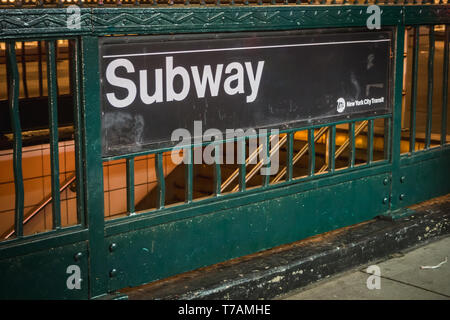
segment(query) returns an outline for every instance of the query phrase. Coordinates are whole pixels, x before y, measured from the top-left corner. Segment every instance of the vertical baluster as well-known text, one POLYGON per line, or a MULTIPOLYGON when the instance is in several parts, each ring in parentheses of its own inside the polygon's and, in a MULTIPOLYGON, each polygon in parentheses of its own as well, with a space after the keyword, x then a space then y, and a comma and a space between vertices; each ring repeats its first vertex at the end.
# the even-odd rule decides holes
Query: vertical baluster
POLYGON ((15 217, 14 221, 16 238, 23 236, 24 203, 24 190, 22 170, 22 135, 19 112, 19 88, 20 84, 19 73, 18 71, 15 47, 15 42, 9 40, 6 44, 6 60, 9 77, 8 85, 9 99, 9 104, 10 120, 13 133, 13 163, 15 192, 15 217))
POLYGON ((443 75, 443 83, 442 106, 441 129, 441 145, 444 145, 446 143, 447 127, 447 121, 448 99, 448 88, 449 66, 449 45, 450 25, 446 25, 445 28, 444 51, 443 75))
POLYGON ((164 208, 165 202, 165 180, 163 166, 163 154, 158 152, 155 156, 155 166, 157 178, 158 185, 157 186, 157 192, 158 196, 157 203, 157 209, 161 209, 164 208))
POLYGON ((56 68, 56 63, 55 40, 45 42, 47 45, 47 79, 48 93, 49 115, 50 137, 51 173, 52 204, 53 216, 53 228, 55 229, 60 228, 61 224, 60 209, 60 196, 59 189, 60 191, 59 174, 59 159, 58 136, 58 118, 57 95, 56 68))
POLYGON ((416 109, 417 105, 418 85, 418 66, 419 54, 420 32, 420 26, 415 26, 414 41, 413 61, 412 74, 411 102, 410 115, 410 152, 415 152, 416 126, 416 109))
POLYGON ((328 136, 329 140, 329 161, 328 159, 329 167, 329 172, 334 172, 335 170, 335 153, 336 149, 335 145, 336 141, 336 126, 334 125, 332 125, 330 129, 332 130, 328 136))
POLYGON ((386 160, 390 160, 391 158, 391 127, 392 119, 390 118, 386 118, 384 121, 384 157, 386 160))
POLYGON ((308 164, 309 170, 309 176, 313 176, 314 175, 315 167, 315 148, 314 133, 314 129, 308 129, 308 136, 309 156, 309 166, 308 164))
POLYGON ((78 39, 73 40, 70 53, 72 57, 71 61, 72 63, 71 67, 73 75, 72 87, 72 91, 74 107, 74 130, 75 152, 76 185, 77 207, 77 211, 78 221, 81 225, 85 225, 84 212, 84 195, 83 191, 84 179, 82 172, 83 165, 82 148, 82 134, 83 130, 82 125, 82 116, 80 90, 81 92, 80 65, 80 52, 78 39))
POLYGON ((55 53, 55 73, 56 89, 56 95, 59 96, 59 86, 58 71, 57 67, 58 55, 59 50, 58 45, 58 40, 56 40, 54 41, 55 53))
POLYGON ((68 64, 69 68, 68 72, 69 80, 69 95, 73 96, 73 89, 72 91, 74 78, 73 70, 71 67, 73 64, 73 57, 71 53, 73 49, 73 42, 72 40, 68 40, 68 48, 69 52, 68 57, 68 64))
POLYGON ((185 203, 191 203, 193 198, 193 147, 191 146, 188 148, 184 149, 185 155, 184 154, 185 164, 185 203))
POLYGON ((349 123, 349 142, 350 146, 349 163, 349 167, 352 168, 355 166, 355 154, 356 150, 355 145, 355 121, 354 123, 353 121, 349 123))
POLYGON ((133 215, 135 212, 135 193, 134 172, 134 158, 128 158, 130 159, 126 159, 126 170, 127 192, 127 215, 133 215))
POLYGON ((242 136, 242 140, 238 141, 238 148, 239 165, 240 163, 239 170, 239 190, 241 191, 245 191, 246 187, 245 176, 246 178, 246 138, 242 136))
POLYGON ((43 97, 43 72, 42 63, 43 65, 42 56, 42 42, 40 41, 38 41, 38 74, 39 92, 39 97, 43 97))
POLYGON ((432 119, 432 108, 433 86, 433 78, 434 54, 435 49, 434 32, 434 25, 430 26, 429 33, 430 31, 429 38, 429 42, 428 77, 428 82, 427 105, 427 119, 426 128, 425 147, 427 150, 430 146, 431 139, 432 119))
POLYGON ((89 270, 91 276, 87 278, 88 282, 87 286, 89 291, 89 297, 94 297, 99 296, 107 291, 108 275, 105 271, 109 268, 104 254, 108 251, 105 239, 104 198, 104 181, 102 165, 101 148, 101 108, 99 103, 100 99, 99 60, 99 48, 97 36, 84 36, 79 38, 80 44, 80 64, 81 98, 83 137, 83 173, 84 177, 83 188, 85 198, 84 207, 84 211, 87 218, 86 221, 89 245, 89 270))
POLYGON ((287 134, 287 175, 286 180, 288 181, 292 181, 293 177, 293 152, 294 138, 294 134, 295 133, 291 132, 287 134))
POLYGON ((373 159, 373 149, 374 129, 374 120, 369 120, 368 124, 367 139, 367 164, 368 164, 372 163, 373 159))
POLYGON ((263 186, 266 187, 269 185, 270 181, 270 170, 271 162, 270 155, 271 143, 271 139, 270 130, 268 130, 268 134, 265 138, 265 148, 263 148, 263 151, 265 151, 264 158, 265 156, 265 161, 266 163, 262 165, 265 169, 266 173, 263 177, 263 186))
POLYGON ((26 61, 26 55, 25 42, 21 42, 21 58, 22 76, 22 80, 25 98, 28 98, 29 96, 27 82, 26 76, 27 78, 26 61))
POLYGON ((221 193, 221 161, 221 147, 222 145, 216 142, 212 142, 215 144, 214 149, 214 195, 218 197, 221 193))

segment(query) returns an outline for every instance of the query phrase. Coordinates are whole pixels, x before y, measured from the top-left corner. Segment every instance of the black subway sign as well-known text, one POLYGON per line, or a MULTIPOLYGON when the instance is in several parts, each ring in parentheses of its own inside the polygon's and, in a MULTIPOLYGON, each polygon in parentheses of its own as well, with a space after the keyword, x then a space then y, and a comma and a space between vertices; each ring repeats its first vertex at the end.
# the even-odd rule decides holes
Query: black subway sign
POLYGON ((203 130, 214 128, 223 132, 227 129, 245 129, 302 127, 339 120, 390 113, 390 78, 392 33, 388 31, 371 32, 356 30, 316 32, 263 32, 259 33, 167 36, 123 37, 107 37, 100 41, 100 55, 103 155, 109 156, 141 151, 173 144, 171 137, 173 131, 182 127, 193 133, 194 121, 201 121, 203 130))

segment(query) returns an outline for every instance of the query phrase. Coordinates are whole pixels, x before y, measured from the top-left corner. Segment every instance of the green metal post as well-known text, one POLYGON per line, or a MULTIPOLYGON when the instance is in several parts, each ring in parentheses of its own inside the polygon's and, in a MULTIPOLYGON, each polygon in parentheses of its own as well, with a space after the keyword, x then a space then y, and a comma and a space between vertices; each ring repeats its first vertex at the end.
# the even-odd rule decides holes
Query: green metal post
POLYGON ((353 121, 349 123, 349 143, 350 147, 349 160, 349 167, 352 168, 355 166, 355 122, 353 121))
POLYGON ((427 150, 430 146, 431 141, 432 121, 432 110, 433 90, 434 62, 435 43, 434 30, 434 25, 431 25, 429 32, 430 32, 429 37, 429 46, 428 69, 428 81, 427 104, 427 119, 426 126, 425 147, 427 150))
POLYGON ((8 89, 9 95, 9 102, 10 120, 13 133, 13 166, 14 174, 15 196, 15 216, 14 221, 16 237, 23 237, 24 203, 24 187, 22 169, 22 133, 19 114, 19 84, 20 82, 16 56, 15 45, 15 41, 8 41, 6 44, 6 51, 7 65, 9 77, 8 89))
POLYGON ((336 126, 334 125, 333 124, 330 128, 330 133, 328 137, 329 141, 329 157, 328 161, 329 165, 328 168, 330 170, 328 171, 333 173, 335 170, 335 154, 336 148, 335 144, 336 132, 336 126))
POLYGON ((369 120, 368 124, 367 139, 367 164, 371 164, 373 160, 373 148, 374 128, 374 120, 369 120))
POLYGON ((449 67, 449 45, 450 25, 446 25, 445 28, 444 51, 443 75, 443 84, 442 105, 441 128, 441 145, 446 144, 447 128, 448 104, 448 89, 449 67))
POLYGON ((239 191, 243 192, 246 188, 246 183, 245 179, 246 175, 246 162, 245 164, 246 156, 246 138, 244 137, 243 136, 242 140, 238 141, 238 146, 239 150, 238 155, 240 157, 239 174, 239 191))
POLYGON ((414 42, 413 49, 414 47, 413 56, 412 79, 411 97, 410 120, 410 151, 411 153, 415 151, 416 127, 416 109, 417 105, 418 85, 418 67, 419 55, 420 33, 420 26, 416 26, 414 32, 414 42))
POLYGON ((135 197, 134 176, 134 158, 128 158, 126 161, 126 169, 127 191, 127 215, 131 215, 135 213, 135 197))
MULTIPOLYGON (((263 158, 264 156, 266 163, 262 166, 267 169, 265 170, 267 171, 270 171, 270 164, 271 166, 270 159, 270 147, 271 141, 270 130, 267 132, 269 132, 265 138, 265 149, 263 146, 262 151, 263 153, 265 150, 265 154, 263 154, 263 158)), ((268 172, 267 173, 266 171, 266 175, 263 175, 263 186, 266 187, 269 185, 270 179, 270 174, 267 174, 268 172)))
POLYGON ((392 169, 391 197, 390 207, 392 211, 402 206, 400 198, 400 160, 401 129, 402 107, 402 93, 403 73, 404 45, 405 25, 398 25, 396 29, 395 53, 394 56, 395 60, 394 73, 394 95, 392 139, 392 169))
POLYGON ((193 198, 193 147, 191 146, 183 150, 186 154, 187 155, 183 158, 186 159, 185 168, 185 203, 191 203, 193 198))
POLYGON ((212 142, 215 144, 214 149, 214 195, 216 196, 220 196, 221 192, 221 164, 221 144, 220 144, 216 142, 212 142))
POLYGON ((163 165, 163 153, 159 152, 159 153, 155 154, 155 167, 157 178, 158 185, 157 186, 157 191, 158 196, 157 203, 157 209, 163 209, 165 205, 165 181, 163 165))
POLYGON ((294 134, 295 133, 291 132, 287 134, 287 164, 286 181, 292 181, 293 177, 293 152, 294 138, 294 134))
POLYGON ((308 129, 308 134, 309 154, 309 176, 313 176, 315 171, 315 146, 314 129, 308 129))
POLYGON ((53 229, 57 229, 61 227, 60 200, 59 163, 58 129, 58 108, 57 103, 58 95, 56 77, 57 79, 56 62, 55 40, 51 41, 47 41, 47 69, 48 93, 49 115, 50 137, 50 148, 51 170, 52 207, 53 229))
POLYGON ((94 298, 107 293, 108 270, 106 264, 106 247, 104 237, 104 206, 103 183, 103 172, 101 150, 101 123, 99 70, 98 37, 85 36, 81 38, 81 59, 82 103, 84 138, 83 148, 84 164, 85 207, 89 236, 89 294, 90 298, 94 298))
POLYGON ((81 95, 81 90, 82 88, 80 75, 81 71, 81 63, 80 59, 81 55, 80 44, 80 39, 75 39, 71 47, 72 63, 71 67, 73 75, 72 88, 74 103, 74 130, 75 152, 76 185, 77 205, 77 212, 78 222, 85 227, 84 197, 83 191, 84 183, 84 177, 82 172, 83 168, 83 153, 82 148, 83 136, 83 119, 81 95))

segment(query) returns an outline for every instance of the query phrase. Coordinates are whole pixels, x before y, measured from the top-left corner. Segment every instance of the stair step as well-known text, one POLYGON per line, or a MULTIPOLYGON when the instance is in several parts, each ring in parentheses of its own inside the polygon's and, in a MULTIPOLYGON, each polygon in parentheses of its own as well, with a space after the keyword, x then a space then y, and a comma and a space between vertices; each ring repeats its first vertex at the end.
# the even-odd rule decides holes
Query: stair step
MULTIPOLYGON (((185 189, 183 186, 183 188, 176 186, 174 186, 174 200, 172 203, 185 201, 185 189)), ((193 197, 194 199, 211 196, 212 194, 212 192, 203 192, 196 190, 194 190, 193 193, 193 197)))

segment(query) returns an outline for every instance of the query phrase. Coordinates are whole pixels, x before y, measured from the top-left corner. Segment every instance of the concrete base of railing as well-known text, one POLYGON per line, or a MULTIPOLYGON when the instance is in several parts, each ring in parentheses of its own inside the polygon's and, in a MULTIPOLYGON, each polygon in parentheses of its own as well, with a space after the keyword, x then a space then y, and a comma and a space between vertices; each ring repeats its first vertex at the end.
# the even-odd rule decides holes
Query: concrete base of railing
POLYGON ((305 240, 205 268, 200 269, 146 285, 121 291, 120 297, 128 296, 129 299, 271 299, 280 295, 343 271, 373 262, 382 260, 397 252, 428 243, 450 233, 450 195, 437 198, 408 209, 411 214, 395 219, 384 217, 309 238, 305 240))

